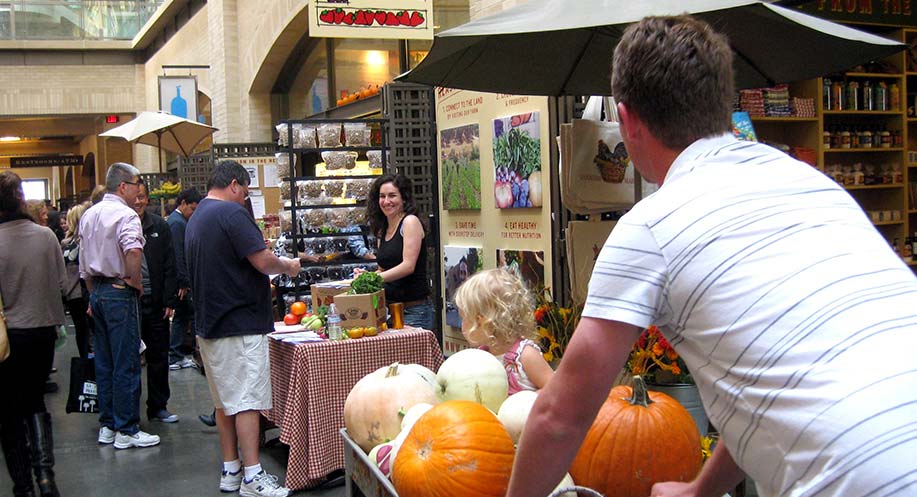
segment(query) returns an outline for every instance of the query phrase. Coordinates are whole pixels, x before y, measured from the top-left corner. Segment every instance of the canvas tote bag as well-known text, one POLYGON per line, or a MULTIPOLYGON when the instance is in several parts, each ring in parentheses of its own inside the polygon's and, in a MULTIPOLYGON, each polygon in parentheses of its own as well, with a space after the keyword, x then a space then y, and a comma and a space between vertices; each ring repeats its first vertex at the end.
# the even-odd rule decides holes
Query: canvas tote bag
MULTIPOLYGON (((631 208, 635 202, 634 171, 622 139, 614 99, 610 97, 591 96, 587 102, 582 119, 574 119, 572 123, 561 125, 560 147, 561 151, 561 200, 568 209, 578 214, 591 214, 631 208), (603 107, 606 115, 606 120, 602 120, 603 107)), ((643 196, 655 191, 655 185, 642 181, 643 196)))
POLYGON ((565 234, 570 285, 572 298, 575 303, 581 304, 585 302, 592 273, 598 255, 615 225, 617 221, 602 221, 595 217, 587 221, 570 221, 565 234))

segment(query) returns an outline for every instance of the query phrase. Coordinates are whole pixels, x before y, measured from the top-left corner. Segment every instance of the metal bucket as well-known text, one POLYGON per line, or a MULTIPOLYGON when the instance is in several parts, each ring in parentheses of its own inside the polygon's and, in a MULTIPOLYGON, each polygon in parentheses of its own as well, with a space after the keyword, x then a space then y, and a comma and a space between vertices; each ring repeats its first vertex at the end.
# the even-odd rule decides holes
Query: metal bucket
POLYGON ((697 386, 692 384, 672 384, 670 385, 648 384, 647 389, 653 391, 664 393, 681 403, 691 415, 695 422, 702 437, 707 435, 708 429, 708 419, 703 407, 697 386))

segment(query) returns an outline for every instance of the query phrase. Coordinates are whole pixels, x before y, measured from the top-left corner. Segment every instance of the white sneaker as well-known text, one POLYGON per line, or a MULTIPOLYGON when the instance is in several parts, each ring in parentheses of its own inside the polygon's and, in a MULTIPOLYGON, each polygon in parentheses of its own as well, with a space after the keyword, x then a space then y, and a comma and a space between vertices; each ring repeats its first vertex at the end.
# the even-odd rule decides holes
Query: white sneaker
POLYGON ((196 363, 191 359, 186 357, 181 360, 175 363, 170 364, 169 369, 173 371, 182 369, 193 368, 197 367, 196 363))
POLYGON ((160 437, 156 435, 152 435, 142 431, 139 431, 132 435, 124 434, 119 431, 115 438, 114 445, 115 449, 126 449, 134 447, 149 447, 157 445, 160 443, 160 437))
POLYGON ((98 440, 98 444, 112 444, 115 440, 116 436, 116 432, 108 427, 103 426, 99 429, 98 440))
POLYGON ((240 496, 245 497, 288 497, 292 492, 290 489, 279 486, 277 477, 261 471, 250 481, 243 480, 240 487, 240 496))
POLYGON ((220 491, 226 493, 238 491, 241 485, 243 477, 243 469, 240 468, 237 472, 231 473, 225 470, 221 471, 220 487, 220 491))

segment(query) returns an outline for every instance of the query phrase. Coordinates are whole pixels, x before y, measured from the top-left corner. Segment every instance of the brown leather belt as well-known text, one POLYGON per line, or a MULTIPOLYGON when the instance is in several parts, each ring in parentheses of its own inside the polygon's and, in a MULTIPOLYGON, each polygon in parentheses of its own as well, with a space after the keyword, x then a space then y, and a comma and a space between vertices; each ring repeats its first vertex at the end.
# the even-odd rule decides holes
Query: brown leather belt
POLYGON ((404 308, 408 308, 426 304, 430 302, 430 299, 426 298, 428 299, 415 300, 411 301, 401 302, 404 308))

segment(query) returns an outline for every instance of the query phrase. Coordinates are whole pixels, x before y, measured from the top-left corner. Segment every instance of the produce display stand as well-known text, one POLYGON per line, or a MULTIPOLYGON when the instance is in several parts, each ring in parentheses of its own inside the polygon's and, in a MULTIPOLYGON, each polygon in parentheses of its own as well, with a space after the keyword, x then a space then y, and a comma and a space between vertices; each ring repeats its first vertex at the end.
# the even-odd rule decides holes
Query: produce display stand
POLYGON ((392 483, 379 469, 376 465, 371 462, 363 451, 348 435, 345 427, 339 431, 344 442, 345 480, 345 497, 363 496, 368 497, 397 497, 397 493, 394 488, 392 483))

